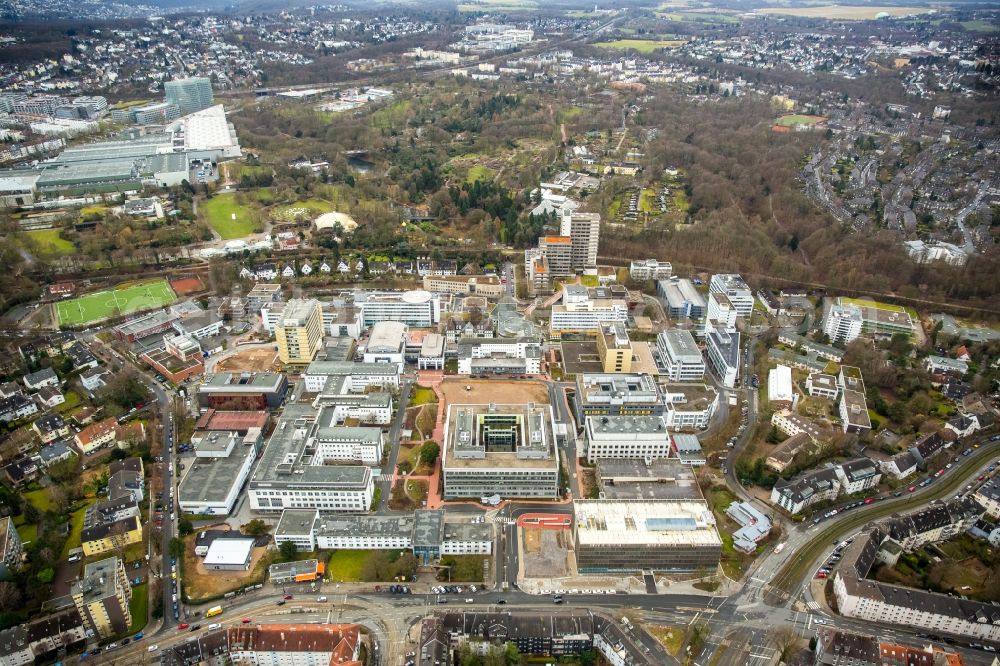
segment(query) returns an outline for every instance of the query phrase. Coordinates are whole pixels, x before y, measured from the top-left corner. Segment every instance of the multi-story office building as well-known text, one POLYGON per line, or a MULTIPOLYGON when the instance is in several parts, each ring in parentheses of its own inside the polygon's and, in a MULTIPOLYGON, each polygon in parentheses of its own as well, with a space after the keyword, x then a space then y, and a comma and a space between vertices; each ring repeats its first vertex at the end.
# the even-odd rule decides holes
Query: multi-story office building
POLYGON ((586 453, 588 462, 593 463, 601 459, 631 459, 635 458, 650 459, 666 458, 670 456, 671 443, 663 418, 656 416, 592 416, 585 419, 586 453))
POLYGON ((317 510, 290 509, 284 511, 273 535, 275 544, 279 546, 284 541, 292 541, 300 551, 329 550, 411 550, 419 557, 429 558, 447 554, 490 554, 492 550, 493 536, 491 523, 447 522, 444 510, 417 510, 411 515, 347 515, 321 512, 317 510))
POLYGON ((725 330, 735 330, 737 318, 739 314, 738 310, 725 293, 713 292, 708 295, 707 302, 707 312, 704 325, 703 334, 714 327, 721 328, 725 330))
POLYGON ((255 511, 276 513, 288 508, 313 508, 342 512, 364 512, 370 508, 373 492, 373 475, 368 466, 329 464, 316 439, 318 411, 307 405, 292 403, 287 406, 266 447, 248 486, 250 508, 255 511))
POLYGON ((311 362, 322 345, 323 338, 322 309, 320 302, 314 299, 293 299, 288 302, 283 314, 275 327, 275 336, 281 362, 285 364, 307 364, 311 362))
POLYGON ((614 299, 591 299, 587 289, 578 285, 568 285, 563 288, 562 304, 552 305, 550 319, 550 335, 555 339, 566 333, 581 333, 596 334, 603 322, 616 322, 624 324, 628 316, 628 306, 626 300, 614 299))
POLYGON ((691 333, 685 329, 669 329, 658 333, 655 352, 658 361, 658 365, 666 379, 673 382, 700 382, 704 379, 705 367, 705 361, 691 333))
POLYGON ((313 400, 313 406, 325 411, 320 420, 332 424, 339 424, 350 420, 362 425, 388 425, 391 421, 393 410, 392 394, 380 391, 359 393, 348 390, 351 377, 335 376, 329 379, 313 400))
POLYGON ((490 496, 552 498, 558 497, 558 454, 556 450, 552 413, 550 406, 530 404, 515 405, 449 405, 446 421, 442 469, 445 499, 486 497, 490 496))
POLYGON ((657 384, 653 377, 647 374, 598 374, 580 373, 576 380, 576 399, 575 406, 579 423, 589 416, 661 416, 664 411, 664 404, 657 384))
POLYGON ((630 373, 632 368, 633 348, 624 324, 617 322, 601 322, 599 326, 596 340, 599 357, 605 373, 630 373))
POLYGON ((461 340, 458 346, 458 374, 536 374, 540 373, 541 346, 535 338, 511 338, 483 339, 474 338, 461 340))
POLYGON ((646 259, 644 260, 631 260, 629 269, 631 279, 638 281, 651 280, 664 280, 669 279, 672 275, 672 264, 669 262, 664 262, 653 259, 646 259))
POLYGON ((753 309, 754 299, 753 293, 742 277, 737 274, 714 274, 710 280, 709 289, 710 293, 716 293, 725 294, 736 309, 739 315, 745 317, 750 317, 753 309))
POLYGON ((272 409, 281 405, 287 393, 288 385, 286 375, 279 373, 244 373, 240 374, 223 372, 206 374, 197 388, 199 404, 202 409, 213 408, 219 410, 239 411, 272 409))
POLYGON ((601 501, 578 501, 574 503, 576 559, 580 573, 635 572, 646 570, 683 572, 701 570, 715 570, 721 558, 722 542, 717 530, 715 518, 704 501, 656 501, 605 500, 601 501))
POLYGON ((578 272, 596 268, 599 242, 601 216, 595 213, 586 213, 570 212, 562 217, 560 231, 561 236, 568 236, 571 240, 571 258, 573 271, 578 272))
POLYGON ((347 361, 332 361, 318 360, 312 362, 307 368, 304 374, 306 391, 312 393, 323 391, 330 381, 335 381, 334 386, 355 393, 362 393, 373 388, 398 389, 400 385, 400 366, 387 363, 359 363, 347 361))
POLYGON ((132 622, 129 605, 132 595, 131 587, 122 561, 116 556, 85 565, 82 578, 72 583, 70 594, 78 612, 84 623, 88 636, 96 640, 101 640, 127 632, 132 622))
POLYGON ((707 333, 706 340, 706 353, 708 360, 708 365, 712 370, 719 382, 728 387, 734 387, 739 373, 740 361, 740 333, 735 331, 728 331, 718 328, 714 328, 707 333))
POLYGON ((661 388, 665 405, 664 419, 667 427, 673 430, 702 430, 708 427, 709 423, 717 408, 720 400, 718 392, 713 388, 705 384, 691 383, 682 384, 664 384, 661 388))
POLYGON ((335 408, 328 406, 320 409, 317 419, 317 426, 313 433, 314 441, 312 455, 319 457, 326 461, 352 461, 372 465, 380 464, 385 440, 380 427, 351 427, 338 425, 341 421, 335 408))
POLYGON ((169 81, 164 84, 165 102, 177 105, 181 115, 187 115, 212 106, 214 102, 211 80, 203 77, 192 77, 169 81))
POLYGON ((159 125, 166 124, 179 118, 182 114, 177 104, 169 102, 159 102, 145 105, 132 109, 126 111, 131 120, 138 125, 159 125))
POLYGON ((283 292, 280 284, 262 283, 257 283, 253 287, 247 294, 246 300, 247 306, 247 311, 252 314, 260 312, 261 308, 268 303, 282 302, 284 298, 283 292))
POLYGON ((706 314, 706 301, 702 294, 696 290, 691 280, 673 277, 666 280, 657 281, 657 291, 665 306, 667 314, 671 319, 691 319, 697 321, 701 320, 706 314))
POLYGON ((228 515, 234 508, 240 493, 249 477, 262 442, 262 436, 259 428, 249 428, 246 433, 213 431, 205 435, 192 437, 196 455, 183 477, 177 492, 179 508, 189 513, 209 515, 228 515))
POLYGON ((404 363, 407 333, 407 325, 397 321, 380 321, 372 327, 364 353, 364 363, 383 363, 398 366, 404 363))
POLYGON ((383 321, 393 321, 402 323, 412 327, 425 328, 439 324, 441 315, 441 304, 439 295, 423 290, 414 290, 403 292, 373 292, 356 295, 355 304, 360 309, 362 325, 367 327, 383 321))
POLYGON ((490 298, 499 298, 504 292, 505 287, 498 275, 487 275, 435 276, 428 275, 423 278, 423 288, 428 291, 461 295, 475 295, 490 298))
POLYGON ((824 331, 833 343, 847 344, 861 335, 863 320, 861 310, 856 306, 835 304, 830 307, 824 322, 824 331))

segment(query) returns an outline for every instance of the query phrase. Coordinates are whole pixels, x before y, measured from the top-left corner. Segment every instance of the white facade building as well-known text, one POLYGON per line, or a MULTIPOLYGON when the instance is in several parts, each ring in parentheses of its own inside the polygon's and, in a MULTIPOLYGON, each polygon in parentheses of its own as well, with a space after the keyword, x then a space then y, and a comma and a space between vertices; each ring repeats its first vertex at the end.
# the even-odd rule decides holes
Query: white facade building
POLYGON ((704 380, 705 366, 705 361, 691 333, 684 329, 669 329, 659 333, 656 342, 656 348, 662 368, 667 379, 673 382, 700 382, 704 380))
POLYGON ((830 308, 824 323, 824 331, 829 337, 831 342, 843 344, 847 344, 860 336, 863 324, 863 314, 858 306, 834 304, 830 308))
POLYGON ((585 426, 588 463, 603 459, 666 458, 670 456, 671 444, 664 421, 661 417, 643 416, 591 416, 586 418, 585 426))
POLYGON ((379 322, 392 321, 398 322, 414 327, 431 327, 440 322, 441 312, 441 303, 439 295, 422 290, 414 290, 403 292, 375 292, 357 295, 355 305, 360 308, 362 325, 371 326, 379 322))
POLYGON ((710 293, 717 293, 726 295, 740 316, 749 318, 753 312, 754 296, 752 291, 742 277, 737 274, 714 274, 710 280, 709 289, 710 293))
POLYGON ((669 262, 664 262, 653 259, 646 259, 644 260, 631 260, 629 270, 631 279, 638 281, 669 279, 672 275, 672 264, 669 262))

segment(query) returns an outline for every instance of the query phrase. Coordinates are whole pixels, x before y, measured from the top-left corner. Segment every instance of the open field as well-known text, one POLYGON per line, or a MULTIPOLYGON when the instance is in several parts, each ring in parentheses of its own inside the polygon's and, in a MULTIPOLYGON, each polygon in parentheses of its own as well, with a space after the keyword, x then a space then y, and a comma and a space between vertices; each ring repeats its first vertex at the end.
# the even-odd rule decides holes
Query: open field
POLYGON ((166 306, 174 302, 177 298, 165 279, 133 284, 129 286, 122 286, 110 291, 97 292, 66 301, 62 301, 55 304, 58 320, 61 325, 83 325, 142 310, 166 306))
POLYGON ((874 20, 881 14, 886 14, 893 17, 909 16, 929 13, 933 9, 929 7, 861 6, 824 5, 812 7, 778 7, 766 8, 755 10, 759 14, 768 14, 785 15, 808 18, 816 18, 836 20, 874 20))
POLYGON ((648 54, 660 49, 670 49, 677 48, 686 43, 682 40, 653 40, 631 39, 622 39, 608 42, 598 42, 593 44, 593 46, 606 49, 633 49, 642 53, 648 54))
POLYGON ((219 194, 199 204, 199 212, 203 213, 208 222, 223 240, 236 239, 245 237, 252 233, 255 227, 250 217, 250 207, 236 203, 235 194, 219 194))
POLYGON ((413 406, 421 405, 437 401, 436 395, 432 388, 423 386, 418 384, 413 386, 410 395, 410 405, 413 406))
POLYGON ((40 512, 44 513, 50 509, 51 505, 49 495, 47 489, 44 488, 24 493, 23 497, 40 512))
POLYGON ((446 405, 459 404, 524 404, 531 402, 538 404, 548 404, 549 400, 546 386, 540 382, 534 381, 494 380, 467 380, 445 380, 441 385, 441 390, 445 397, 446 405), (467 386, 472 388, 466 391, 467 386))
POLYGON ((825 120, 826 118, 822 116, 807 115, 799 114, 793 114, 780 117, 776 120, 775 124, 779 126, 788 127, 792 127, 800 125, 813 125, 825 120))
POLYGON ((333 204, 323 200, 313 198, 279 207, 270 212, 270 217, 275 220, 279 220, 288 223, 292 223, 299 219, 312 219, 324 213, 335 211, 333 204))
POLYGON ((506 11, 510 12, 525 11, 536 11, 538 8, 538 3, 534 0, 476 0, 457 4, 457 10, 461 12, 475 12, 479 11, 490 12, 497 12, 506 11))
POLYGON ((477 164, 470 167, 466 175, 466 182, 471 183, 478 181, 490 181, 495 175, 492 170, 485 166, 477 164))
POLYGON ((278 353, 271 347, 262 349, 249 349, 238 352, 220 361, 215 368, 217 372, 267 372, 276 366, 278 353))
POLYGON ((265 578, 266 566, 269 561, 266 547, 255 547, 252 553, 249 571, 217 571, 204 569, 202 558, 194 553, 194 544, 197 534, 192 534, 185 538, 185 551, 183 559, 183 589, 186 596, 193 601, 205 600, 214 598, 245 585, 256 584, 265 578))
POLYGON ((719 23, 734 24, 739 22, 738 18, 728 14, 705 12, 704 11, 698 12, 693 11, 691 12, 660 12, 656 14, 657 17, 673 21, 684 22, 715 23, 719 23))
POLYGON ((337 550, 330 555, 327 566, 327 574, 330 579, 337 582, 362 582, 362 572, 366 559, 375 551, 365 550, 337 550))
POLYGON ((27 236, 34 240, 37 244, 39 253, 48 257, 63 256, 72 254, 76 251, 76 247, 70 241, 60 238, 59 233, 60 229, 45 229, 41 230, 35 230, 26 232, 27 236))

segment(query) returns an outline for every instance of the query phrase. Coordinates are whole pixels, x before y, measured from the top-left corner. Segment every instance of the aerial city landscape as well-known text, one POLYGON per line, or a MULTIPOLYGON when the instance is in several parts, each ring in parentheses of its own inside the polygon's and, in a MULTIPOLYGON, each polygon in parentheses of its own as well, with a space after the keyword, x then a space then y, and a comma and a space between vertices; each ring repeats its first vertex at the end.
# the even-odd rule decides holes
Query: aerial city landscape
POLYGON ((776 666, 1000 666, 1000 6, 984 2, 835 4, 814 0, 479 0, 318 4, 258 1, 5 0, 0 13, 0 666, 116 664, 299 666, 776 666))

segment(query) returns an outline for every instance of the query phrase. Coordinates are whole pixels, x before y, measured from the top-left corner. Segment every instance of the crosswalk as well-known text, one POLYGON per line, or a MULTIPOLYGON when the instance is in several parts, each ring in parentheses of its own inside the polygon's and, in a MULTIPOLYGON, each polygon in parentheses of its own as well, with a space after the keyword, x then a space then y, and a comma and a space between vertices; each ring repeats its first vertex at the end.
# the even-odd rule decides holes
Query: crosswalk
POLYGON ((383 482, 391 482, 395 476, 391 474, 379 474, 376 480, 380 483, 383 482))
POLYGON ((517 519, 515 518, 497 515, 492 518, 491 522, 496 525, 513 525, 517 523, 517 519))

